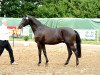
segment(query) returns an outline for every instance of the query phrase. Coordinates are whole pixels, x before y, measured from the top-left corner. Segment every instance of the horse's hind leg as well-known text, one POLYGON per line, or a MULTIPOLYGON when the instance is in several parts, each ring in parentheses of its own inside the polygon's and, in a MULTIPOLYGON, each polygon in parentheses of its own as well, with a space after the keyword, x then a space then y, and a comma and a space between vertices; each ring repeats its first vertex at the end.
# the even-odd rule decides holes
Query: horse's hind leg
POLYGON ((69 44, 66 44, 68 51, 68 56, 67 60, 65 64, 66 66, 69 62, 70 58, 72 54, 72 52, 69 44))
POLYGON ((48 59, 46 51, 45 45, 43 45, 43 51, 46 61, 46 65, 48 63, 48 59))
POLYGON ((76 67, 79 63, 78 56, 78 52, 74 45, 72 46, 71 47, 71 48, 75 54, 76 58, 76 67))

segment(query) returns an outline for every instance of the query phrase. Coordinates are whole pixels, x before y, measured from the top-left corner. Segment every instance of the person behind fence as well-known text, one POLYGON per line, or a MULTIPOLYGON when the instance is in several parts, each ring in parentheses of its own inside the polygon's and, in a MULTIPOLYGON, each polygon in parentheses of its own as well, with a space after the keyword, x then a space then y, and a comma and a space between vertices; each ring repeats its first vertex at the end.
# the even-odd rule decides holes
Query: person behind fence
POLYGON ((7 20, 5 19, 2 20, 2 25, 0 27, 0 57, 3 52, 5 48, 7 51, 8 51, 10 59, 10 62, 12 65, 17 64, 14 59, 13 51, 9 42, 9 32, 7 28, 7 20))

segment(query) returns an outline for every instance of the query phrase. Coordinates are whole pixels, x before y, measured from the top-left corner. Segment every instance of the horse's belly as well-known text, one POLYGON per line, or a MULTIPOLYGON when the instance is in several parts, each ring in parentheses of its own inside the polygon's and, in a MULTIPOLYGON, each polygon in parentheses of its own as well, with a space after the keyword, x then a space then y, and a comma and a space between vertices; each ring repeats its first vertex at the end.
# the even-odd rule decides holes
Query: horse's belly
POLYGON ((47 44, 51 45, 60 43, 62 42, 56 42, 52 41, 54 42, 45 42, 45 44, 47 44))
POLYGON ((52 39, 45 39, 45 43, 48 44, 57 44, 63 42, 63 41, 60 37, 59 39, 55 38, 50 38, 52 39))

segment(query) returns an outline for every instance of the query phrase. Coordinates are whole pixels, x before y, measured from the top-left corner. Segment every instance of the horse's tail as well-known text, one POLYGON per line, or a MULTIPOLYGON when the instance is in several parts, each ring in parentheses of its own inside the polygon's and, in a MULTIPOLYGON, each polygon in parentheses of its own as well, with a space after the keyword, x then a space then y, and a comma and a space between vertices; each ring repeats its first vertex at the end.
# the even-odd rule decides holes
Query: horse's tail
POLYGON ((81 58, 81 40, 80 36, 78 32, 74 30, 76 34, 76 47, 78 51, 78 58, 81 58))

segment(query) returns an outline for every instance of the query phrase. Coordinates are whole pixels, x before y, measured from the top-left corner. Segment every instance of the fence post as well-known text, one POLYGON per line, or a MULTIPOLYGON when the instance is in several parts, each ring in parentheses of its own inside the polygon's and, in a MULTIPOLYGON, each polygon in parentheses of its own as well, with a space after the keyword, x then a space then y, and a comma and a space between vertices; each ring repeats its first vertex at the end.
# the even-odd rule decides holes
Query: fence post
POLYGON ((97 42, 99 42, 99 29, 97 29, 97 35, 96 33, 97 37, 97 42))

